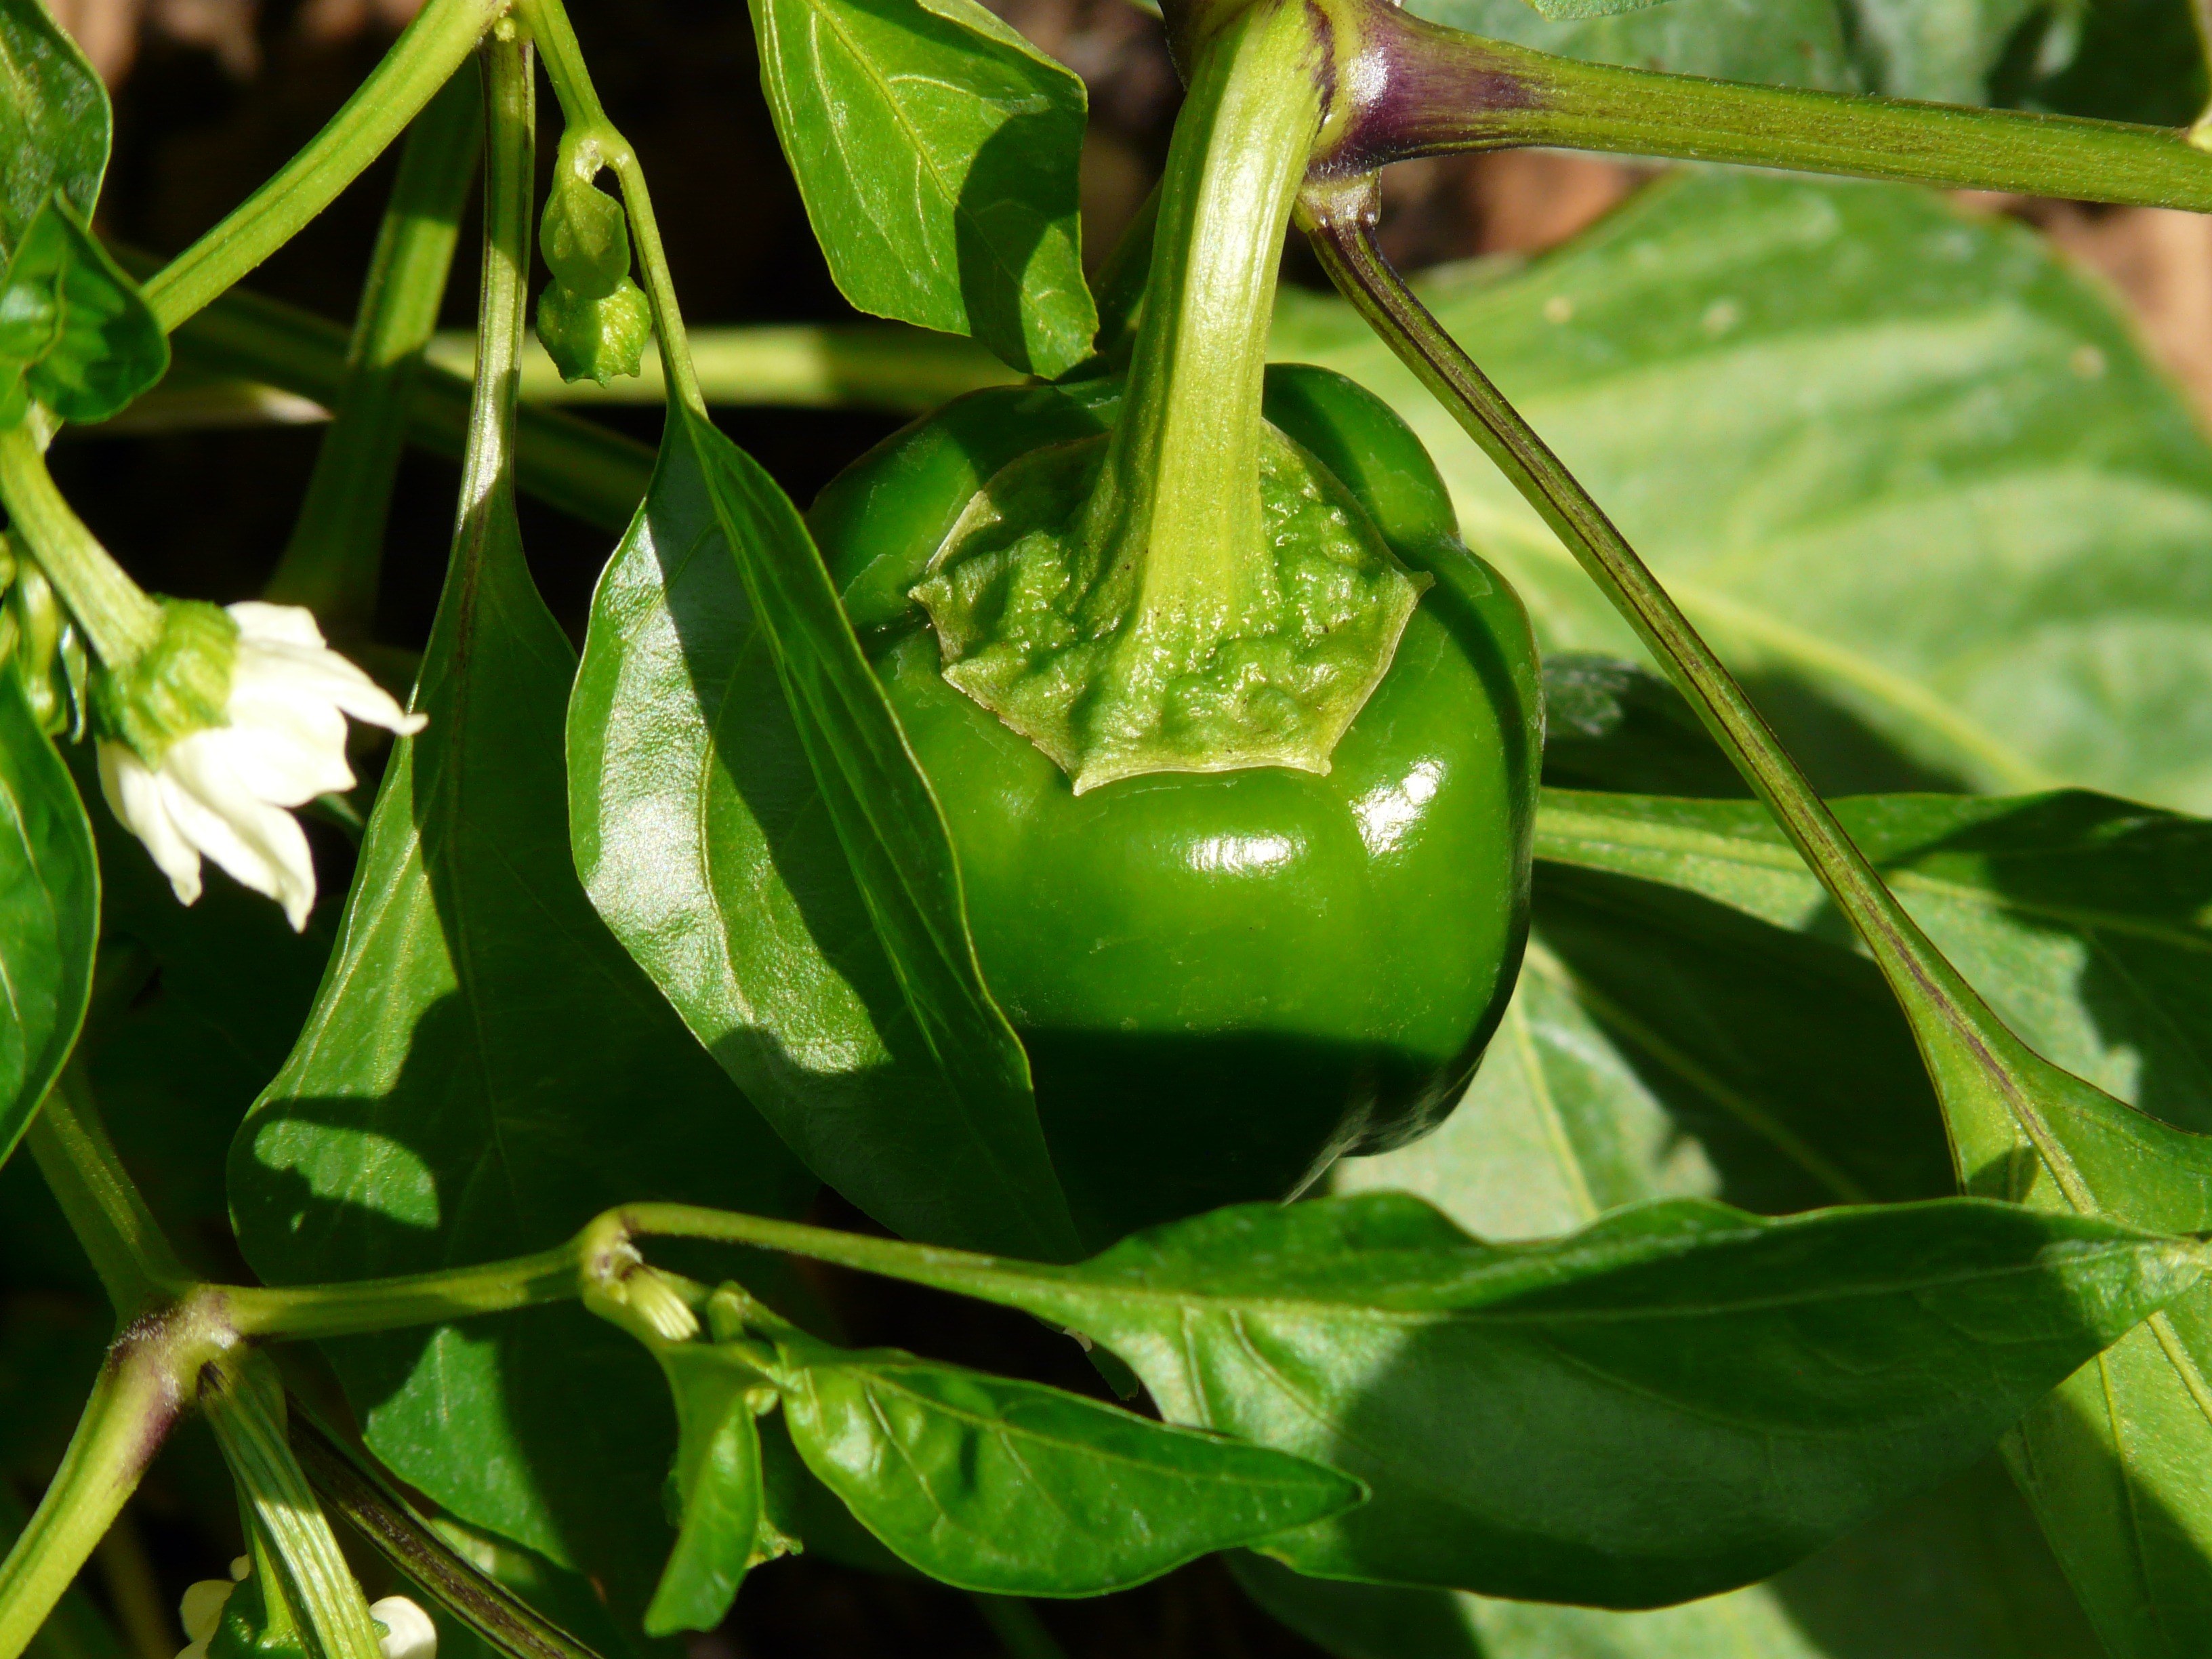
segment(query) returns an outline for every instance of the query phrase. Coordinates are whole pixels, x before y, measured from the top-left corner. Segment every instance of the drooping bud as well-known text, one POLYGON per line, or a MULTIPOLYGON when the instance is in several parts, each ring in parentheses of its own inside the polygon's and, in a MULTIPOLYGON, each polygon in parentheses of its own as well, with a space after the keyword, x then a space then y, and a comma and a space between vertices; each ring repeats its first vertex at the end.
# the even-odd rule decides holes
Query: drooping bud
POLYGON ((604 386, 617 375, 636 375, 652 329, 650 306, 629 276, 631 255, 625 211, 619 202, 598 188, 599 154, 595 143, 564 136, 540 228, 539 246, 554 279, 539 299, 536 323, 538 337, 567 381, 591 379, 604 386))

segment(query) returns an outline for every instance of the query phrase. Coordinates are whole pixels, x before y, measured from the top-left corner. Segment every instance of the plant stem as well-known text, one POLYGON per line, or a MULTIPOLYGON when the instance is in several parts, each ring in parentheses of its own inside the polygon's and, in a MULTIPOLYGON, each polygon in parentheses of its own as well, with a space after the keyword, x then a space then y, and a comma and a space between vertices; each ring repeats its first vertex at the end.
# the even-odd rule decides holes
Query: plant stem
POLYGON ((1310 190, 1301 206, 1317 253, 1340 291, 1458 420, 1551 527, 1675 682, 1868 946, 1911 1025, 1953 1130, 1954 1148, 1969 1185, 1993 1161, 1965 1145, 1972 1115, 1960 1091, 1987 1091, 2001 1098, 2073 1208, 2093 1214, 2100 1208, 2043 1119, 2037 1096, 2053 1088, 2087 1089, 2027 1049, 1917 927, 1804 777, 1762 716, 1597 504, 1414 295, 1381 253, 1373 237, 1378 192, 1370 179, 1338 188, 1310 190))
POLYGON ((380 1659, 379 1642, 364 1596, 349 1569, 326 1519, 284 1436, 285 1397, 266 1357, 241 1351, 213 1362, 204 1375, 199 1401, 246 1502, 255 1529, 274 1555, 289 1600, 306 1616, 319 1659, 380 1659))
POLYGON ((13 527, 106 664, 118 668, 133 660, 160 639, 164 626, 161 608, 122 568, 73 511, 51 478, 40 446, 27 422, 0 432, 0 501, 5 503, 13 527))
MULTIPOLYGON (((81 1588, 72 1587, 59 1597, 27 1650, 32 1659, 133 1659, 133 1654, 109 1621, 81 1588)), ((11 1547, 25 1528, 28 1517, 11 1482, 0 1480, 0 1538, 11 1547)), ((173 1645, 165 1643, 160 1659, 167 1659, 173 1645)), ((140 1655, 137 1659, 156 1659, 154 1656, 140 1655)))
POLYGON ((295 1406, 289 1416, 291 1449, 326 1505, 346 1521, 368 1544, 436 1602, 496 1648, 520 1659, 599 1659, 598 1655, 459 1555, 378 1474, 339 1439, 326 1432, 295 1406))
POLYGON ((701 393, 647 182, 632 146, 608 118, 593 87, 571 22, 560 0, 516 0, 516 9, 542 51, 547 75, 569 129, 597 143, 602 163, 617 173, 629 217, 637 263, 653 311, 665 381, 682 403, 704 419, 707 407, 701 393))
POLYGON ((1539 145, 1939 184, 2114 204, 2212 210, 2212 156, 2191 144, 2183 131, 1729 82, 1573 60, 1466 34, 1377 3, 1352 9, 1364 41, 1361 108, 1328 161, 1334 176, 1360 175, 1389 161, 1469 149, 1539 145))
POLYGON ((144 295, 165 331, 174 329, 268 258, 320 212, 390 144, 461 66, 505 4, 505 0, 428 0, 377 66, 321 131, 254 194, 147 283, 144 295))
POLYGON ((531 216, 535 129, 535 84, 532 49, 528 40, 491 39, 483 49, 487 131, 483 221, 484 246, 478 302, 477 369, 463 465, 461 500, 464 516, 480 512, 496 492, 512 491, 514 416, 532 239, 531 216))
POLYGON ((465 73, 453 75, 411 126, 366 281, 348 356, 346 379, 292 536, 264 594, 270 600, 305 605, 316 614, 325 632, 343 641, 368 635, 377 599, 386 520, 416 378, 447 287, 461 212, 475 173, 482 135, 477 76, 465 73))
POLYGON ((573 1298, 577 1295, 577 1248, 572 1243, 515 1260, 415 1275, 325 1285, 286 1287, 228 1286, 222 1290, 228 1318, 241 1337, 319 1339, 434 1323, 573 1298))
POLYGON ((1321 120, 1322 58, 1304 6, 1258 0, 1199 45, 1166 163, 1127 392, 1087 517, 1104 577, 1085 604, 1097 617, 1121 617, 1133 604, 1146 618, 1231 618, 1246 614, 1270 568, 1261 495, 1261 390, 1281 244, 1321 120))
MULTIPOLYGON (((345 330, 298 307, 241 289, 227 293, 182 326, 176 341, 180 354, 198 366, 266 382, 329 408, 337 404, 344 386, 348 337, 345 330)), ((627 526, 649 482, 654 453, 634 439, 564 412, 523 404, 516 412, 519 484, 537 497, 591 524, 618 533, 627 526)), ((419 373, 407 413, 407 439, 432 453, 458 459, 465 449, 472 392, 471 380, 426 362, 419 373)), ((145 257, 125 250, 125 264, 142 267, 145 257)))
POLYGON ((180 1408, 178 1357, 163 1331, 126 1332, 110 1352, 63 1459, 33 1516, 0 1566, 0 1659, 17 1659, 81 1569, 140 1480, 180 1408))
POLYGON ((104 1128, 79 1062, 73 1060, 64 1070, 27 1132, 28 1146, 73 1231, 89 1258, 120 1319, 128 1322, 189 1291, 193 1283, 123 1165, 104 1128))

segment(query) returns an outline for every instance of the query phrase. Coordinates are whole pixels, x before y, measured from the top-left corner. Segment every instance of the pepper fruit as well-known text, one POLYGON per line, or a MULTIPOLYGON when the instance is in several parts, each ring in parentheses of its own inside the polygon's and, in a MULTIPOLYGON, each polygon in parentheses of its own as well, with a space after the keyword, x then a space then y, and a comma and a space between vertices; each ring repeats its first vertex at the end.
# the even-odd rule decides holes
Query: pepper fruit
POLYGON ((1461 544, 1449 495, 1418 440, 1377 398, 1324 369, 1266 364, 1279 253, 1308 157, 1329 129, 1325 52, 1304 0, 1253 0, 1212 15, 1181 40, 1191 80, 1170 153, 1139 317, 1125 374, 1097 365, 1053 385, 973 392, 890 439, 831 482, 809 515, 816 538, 915 756, 946 815, 981 969, 1029 1052, 1042 1127, 1079 1230, 1094 1246, 1152 1223, 1238 1200, 1291 1196, 1343 1152, 1387 1150, 1430 1128, 1455 1104, 1508 1000, 1525 936, 1530 838, 1541 743, 1538 668, 1525 615, 1508 585, 1461 544))
POLYGON ((1274 365, 1267 371, 1264 411, 1272 424, 1328 466, 1404 563, 1434 578, 1407 626, 1389 672, 1344 733, 1325 776, 1279 767, 1131 777, 1078 795, 1059 765, 942 678, 938 644, 910 591, 976 490, 1000 467, 1045 445, 1104 431, 1120 399, 1118 380, 972 392, 886 441, 830 483, 811 508, 810 523, 915 755, 946 812, 983 974, 1029 1051, 1046 1137, 1085 1240, 1098 1244, 1139 1226, 1237 1200, 1290 1196, 1341 1152, 1381 1152, 1425 1133, 1455 1104, 1508 1000, 1525 939, 1531 834, 1541 747, 1538 664, 1522 605, 1504 579, 1463 545, 1448 493, 1420 442, 1379 398, 1316 367, 1274 365))

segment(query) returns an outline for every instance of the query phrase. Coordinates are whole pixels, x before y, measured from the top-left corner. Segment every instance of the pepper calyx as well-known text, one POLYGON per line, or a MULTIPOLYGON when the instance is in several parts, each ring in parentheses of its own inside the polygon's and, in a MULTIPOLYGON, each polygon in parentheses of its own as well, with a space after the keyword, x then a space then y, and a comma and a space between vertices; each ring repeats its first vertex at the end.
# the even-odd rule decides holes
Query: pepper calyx
POLYGON ((1083 535, 1083 507, 1096 489, 1109 441, 1102 437, 1034 450, 1001 471, 972 500, 912 593, 934 624, 947 680, 1041 749, 1068 774, 1076 793, 1126 777, 1162 771, 1212 772, 1273 765, 1326 775, 1335 744, 1382 677, 1429 578, 1405 569, 1343 485, 1292 440, 1263 422, 1259 456, 1263 557, 1231 591, 1207 591, 1177 606, 1146 606, 1105 544, 1083 535))

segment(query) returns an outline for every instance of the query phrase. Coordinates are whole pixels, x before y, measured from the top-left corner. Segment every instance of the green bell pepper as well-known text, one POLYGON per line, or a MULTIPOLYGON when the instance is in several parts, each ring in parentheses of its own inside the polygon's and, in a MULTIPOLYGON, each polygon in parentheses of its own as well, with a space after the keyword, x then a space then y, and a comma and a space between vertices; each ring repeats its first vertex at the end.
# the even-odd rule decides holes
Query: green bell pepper
POLYGON ((1462 544, 1449 495, 1421 444, 1378 398, 1319 368, 1275 365, 1265 372, 1264 417, 1340 483, 1404 567, 1431 577, 1383 677, 1338 742, 1325 774, 1271 765, 1217 772, 1158 771, 1076 792, 1060 765, 943 678, 939 641, 912 592, 977 491, 1006 465, 1046 446, 1094 437, 1115 423, 1123 386, 1118 377, 974 392, 894 435, 835 479, 812 507, 811 524, 893 708, 949 821, 983 973, 1029 1050, 1044 1130, 1081 1230, 1091 1243, 1225 1202, 1294 1194, 1343 1152, 1382 1151, 1427 1131, 1455 1104, 1508 1000, 1525 939, 1531 833, 1542 740, 1537 661, 1524 611, 1505 580, 1462 544))

